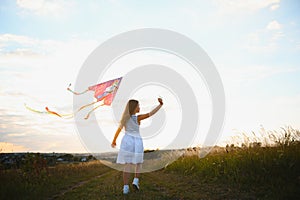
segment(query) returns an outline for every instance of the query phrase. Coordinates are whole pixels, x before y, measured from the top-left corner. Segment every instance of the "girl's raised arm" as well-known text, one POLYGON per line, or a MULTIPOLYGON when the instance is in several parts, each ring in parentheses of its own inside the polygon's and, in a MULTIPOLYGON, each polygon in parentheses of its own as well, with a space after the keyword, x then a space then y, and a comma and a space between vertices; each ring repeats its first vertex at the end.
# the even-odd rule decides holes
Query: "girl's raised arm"
POLYGON ((155 114, 162 106, 163 104, 163 102, 161 98, 158 98, 158 101, 160 104, 150 112, 145 114, 138 115, 138 118, 137 119, 139 123, 140 121, 148 118, 155 114))

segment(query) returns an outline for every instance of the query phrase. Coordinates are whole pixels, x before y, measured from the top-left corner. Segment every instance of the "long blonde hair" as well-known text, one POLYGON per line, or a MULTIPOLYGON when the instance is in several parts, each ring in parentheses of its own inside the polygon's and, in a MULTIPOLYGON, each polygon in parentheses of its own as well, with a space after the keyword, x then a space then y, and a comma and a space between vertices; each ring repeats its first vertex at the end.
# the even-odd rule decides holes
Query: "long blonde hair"
POLYGON ((130 100, 129 100, 126 106, 122 115, 122 117, 120 121, 120 126, 121 128, 125 126, 126 122, 130 119, 130 116, 134 114, 134 112, 137 107, 139 102, 136 100, 132 99, 130 100))

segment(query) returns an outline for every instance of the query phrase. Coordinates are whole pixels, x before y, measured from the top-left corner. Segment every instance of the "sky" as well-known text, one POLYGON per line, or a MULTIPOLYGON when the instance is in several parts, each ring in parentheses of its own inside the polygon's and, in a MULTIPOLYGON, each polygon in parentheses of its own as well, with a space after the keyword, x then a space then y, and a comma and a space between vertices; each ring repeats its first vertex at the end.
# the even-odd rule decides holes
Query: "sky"
MULTIPOLYGON (((237 133, 261 132, 262 127, 267 130, 278 130, 282 127, 290 126, 300 129, 300 56, 300 2, 296 0, 188 0, 143 1, 135 0, 87 0, 0 0, 0 98, 1 103, 0 114, 0 152, 84 152, 88 151, 78 133, 73 120, 60 119, 53 116, 32 113, 24 108, 24 103, 41 110, 46 106, 67 112, 72 110, 72 95, 65 90, 69 83, 75 83, 80 68, 91 52, 102 43, 115 35, 131 30, 143 28, 160 28, 175 31, 188 37, 199 44, 213 61, 223 82, 226 98, 226 117, 219 144, 224 144, 237 133)), ((140 52, 119 60, 114 65, 136 65, 155 62, 177 66, 178 71, 185 71, 184 64, 180 61, 174 62, 175 57, 155 52, 140 52)), ((156 95, 165 95, 165 112, 170 116, 180 115, 180 108, 173 95, 159 87, 159 92, 151 98, 141 91, 136 91, 133 96, 141 99, 141 110, 147 112, 155 102, 156 95)), ((112 139, 117 123, 110 113, 110 108, 104 108, 96 113, 98 121, 93 121, 89 123, 104 123, 105 134, 108 140, 112 139)), ((203 111, 201 130, 205 132, 209 125, 209 98, 202 106, 203 111)), ((161 148, 166 144, 162 142, 146 141, 146 148, 161 148)), ((170 123, 179 121, 180 117, 173 118, 166 127, 168 133, 179 127, 171 127, 170 123)), ((124 75, 125 71, 119 71, 113 67, 116 78, 124 75)), ((202 136, 198 135, 193 145, 199 145, 202 136)), ((200 94, 202 89, 194 88, 196 94, 200 94)), ((146 92, 154 88, 143 88, 146 92)), ((106 78, 114 78, 107 74, 106 78)), ((151 121, 145 124, 151 125, 151 121)))

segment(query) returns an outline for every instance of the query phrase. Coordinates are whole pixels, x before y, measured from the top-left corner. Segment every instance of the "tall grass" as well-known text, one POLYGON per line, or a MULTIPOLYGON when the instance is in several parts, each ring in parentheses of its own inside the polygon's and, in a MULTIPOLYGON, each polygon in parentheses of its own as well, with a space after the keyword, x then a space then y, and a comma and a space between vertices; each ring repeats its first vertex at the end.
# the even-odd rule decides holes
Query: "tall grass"
POLYGON ((261 145, 258 140, 239 147, 232 145, 228 145, 223 151, 216 153, 209 153, 205 158, 200 158, 196 155, 192 156, 183 157, 167 167, 166 171, 173 173, 177 173, 189 176, 198 181, 205 183, 221 183, 237 187, 241 190, 256 192, 257 197, 267 199, 278 199, 296 198, 300 197, 300 150, 299 131, 289 127, 282 130, 282 134, 270 135, 271 138, 275 138, 275 141, 268 145, 261 145))
POLYGON ((62 190, 67 188, 77 183, 98 175, 107 171, 109 169, 96 160, 92 162, 75 164, 63 164, 52 167, 42 168, 37 171, 35 167, 32 167, 33 165, 24 166, 20 169, 0 170, 0 186, 0 199, 46 199, 51 196, 58 193, 62 190))

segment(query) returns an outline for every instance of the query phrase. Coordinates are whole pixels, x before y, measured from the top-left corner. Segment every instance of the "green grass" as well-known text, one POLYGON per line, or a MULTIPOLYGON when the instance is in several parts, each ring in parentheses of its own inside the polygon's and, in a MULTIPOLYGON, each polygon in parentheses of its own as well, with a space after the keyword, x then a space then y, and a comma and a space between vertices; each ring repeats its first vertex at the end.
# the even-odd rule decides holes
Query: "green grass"
POLYGON ((64 164, 53 167, 46 169, 41 170, 37 175, 35 171, 21 170, 12 169, 10 170, 1 170, 0 175, 1 179, 0 180, 1 187, 0 188, 0 199, 46 199, 75 184, 81 181, 84 181, 98 175, 106 172, 111 170, 98 162, 92 162, 90 163, 68 164, 64 164))
POLYGON ((205 158, 200 158, 196 155, 192 156, 183 156, 165 168, 155 172, 147 173, 141 175, 141 191, 137 193, 132 192, 127 196, 122 196, 122 172, 111 169, 98 162, 94 162, 75 164, 64 164, 50 168, 41 168, 38 172, 30 164, 18 170, 14 169, 0 171, 0 199, 48 199, 56 196, 56 199, 143 199, 186 199, 300 199, 300 152, 299 131, 291 129, 284 129, 284 134, 280 137, 276 139, 272 145, 263 146, 257 142, 239 147, 231 145, 218 152, 211 152, 205 158))

